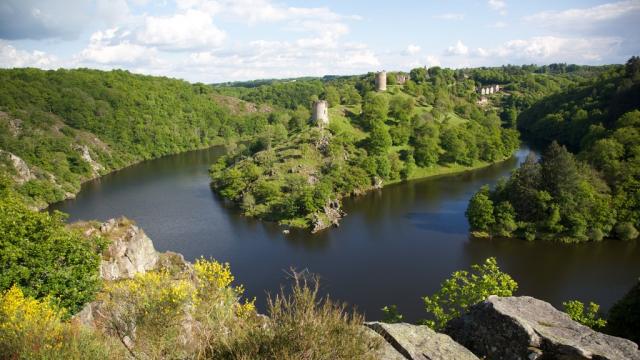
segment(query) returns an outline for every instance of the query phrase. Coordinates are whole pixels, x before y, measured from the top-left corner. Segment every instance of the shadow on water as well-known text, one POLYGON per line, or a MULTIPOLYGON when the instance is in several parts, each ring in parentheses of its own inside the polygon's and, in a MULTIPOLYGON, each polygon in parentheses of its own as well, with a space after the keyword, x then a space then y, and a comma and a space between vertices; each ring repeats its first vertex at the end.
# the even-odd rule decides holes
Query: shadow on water
POLYGON ((468 238, 468 227, 464 214, 468 200, 482 184, 494 184, 500 178, 508 175, 527 154, 528 149, 522 149, 514 158, 489 167, 464 173, 395 184, 359 197, 344 199, 344 209, 348 214, 339 227, 313 235, 303 231, 293 231, 286 236, 278 225, 241 216, 237 208, 226 203, 210 191, 207 169, 224 151, 221 146, 140 163, 86 184, 76 199, 56 204, 51 207, 70 214, 70 220, 87 219, 105 219, 123 215, 132 218, 146 231, 160 251, 170 250, 183 253, 190 261, 202 256, 230 262, 237 280, 245 285, 249 297, 257 296, 259 309, 264 307, 265 292, 276 293, 287 280, 286 272, 291 268, 306 269, 321 276, 322 290, 353 305, 373 319, 381 317, 380 308, 388 304, 396 304, 410 322, 424 316, 420 297, 434 292, 442 281, 454 271, 482 261, 488 256, 496 256, 501 266, 520 283, 520 292, 547 300, 558 306, 567 299, 595 300, 607 308, 633 284, 640 273, 640 250, 635 243, 608 242, 575 246, 570 245, 512 240, 477 240, 468 238))

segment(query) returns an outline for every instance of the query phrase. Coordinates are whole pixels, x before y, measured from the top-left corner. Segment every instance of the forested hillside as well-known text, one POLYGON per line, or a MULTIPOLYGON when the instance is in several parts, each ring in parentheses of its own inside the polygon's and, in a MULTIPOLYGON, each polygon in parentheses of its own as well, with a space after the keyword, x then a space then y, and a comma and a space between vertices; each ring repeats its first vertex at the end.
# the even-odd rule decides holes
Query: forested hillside
POLYGON ((40 207, 72 195, 78 191, 81 182, 142 160, 204 147, 217 143, 223 138, 234 138, 240 135, 252 135, 259 131, 260 115, 251 113, 247 108, 231 109, 216 102, 210 87, 167 78, 135 75, 123 70, 106 72, 86 69, 49 71, 34 69, 0 70, 0 165, 3 173, 8 173, 16 188, 28 202, 40 207))
POLYGON ((265 103, 278 109, 269 119, 275 131, 261 135, 248 147, 240 147, 212 167, 213 186, 222 196, 239 204, 245 214, 279 222, 290 226, 320 229, 336 223, 340 215, 339 204, 342 197, 367 191, 392 182, 478 167, 510 157, 519 145, 515 124, 518 113, 545 96, 588 80, 607 68, 552 66, 550 67, 514 67, 452 70, 439 68, 418 68, 411 70, 407 81, 397 85, 397 78, 406 74, 390 73, 387 80, 388 88, 385 92, 374 92, 374 73, 357 76, 246 83, 241 86, 216 86, 217 91, 256 103, 265 103), (320 99, 328 100, 330 123, 324 127, 309 122, 311 102, 320 99), (477 94, 478 85, 500 84, 504 90, 485 97, 477 94))
POLYGON ((531 158, 520 167, 506 183, 491 192, 485 188, 475 195, 469 206, 468 217, 473 229, 505 236, 514 234, 530 239, 560 239, 566 241, 600 240, 608 236, 625 240, 636 238, 640 227, 640 58, 634 57, 623 67, 615 67, 586 82, 546 97, 521 113, 518 119, 518 126, 526 140, 543 145, 553 142, 539 163, 531 158), (576 154, 575 156, 566 150, 564 146, 576 154))

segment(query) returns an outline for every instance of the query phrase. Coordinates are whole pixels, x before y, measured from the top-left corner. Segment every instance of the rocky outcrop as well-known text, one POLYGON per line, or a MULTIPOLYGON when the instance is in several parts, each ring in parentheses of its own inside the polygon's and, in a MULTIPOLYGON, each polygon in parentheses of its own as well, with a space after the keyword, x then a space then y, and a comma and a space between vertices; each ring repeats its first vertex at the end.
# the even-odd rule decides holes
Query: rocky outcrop
POLYGON ((12 164, 16 174, 12 177, 17 184, 21 185, 27 182, 36 178, 25 161, 21 158, 10 152, 0 150, 0 156, 5 157, 12 164))
POLYGON ((570 319, 568 315, 556 309, 548 303, 531 297, 504 297, 490 296, 487 300, 471 307, 467 314, 449 322, 445 332, 455 340, 469 349, 478 356, 494 360, 521 359, 525 360, 546 359, 562 359, 635 360, 640 359, 640 353, 636 344, 628 340, 599 333, 570 319))
POLYGON ((381 336, 385 341, 378 354, 379 359, 442 360, 479 360, 474 354, 464 347, 451 339, 448 335, 437 333, 426 326, 413 325, 405 323, 392 324, 377 322, 370 322, 364 324, 381 336), (396 352, 391 352, 391 348, 396 352))
POLYGON ((324 207, 322 213, 314 214, 312 225, 312 233, 315 233, 333 226, 337 227, 341 218, 346 214, 341 208, 340 200, 335 200, 327 203, 324 207))
POLYGON ((143 231, 129 220, 124 218, 118 219, 111 219, 101 224, 97 227, 93 227, 84 232, 87 235, 98 233, 102 236, 107 238, 110 242, 107 249, 103 253, 100 268, 100 276, 105 280, 116 280, 126 278, 132 278, 135 274, 140 273, 155 269, 159 259, 159 254, 155 249, 151 240, 143 231))
POLYGON ((91 167, 93 174, 94 177, 99 175, 101 171, 105 170, 103 166, 92 158, 89 149, 90 148, 86 145, 81 145, 83 146, 78 146, 77 149, 80 153, 83 160, 87 162, 91 167))
MULTIPOLYGON (((110 246, 103 252, 100 268, 100 275, 103 280, 112 281, 134 277, 136 274, 154 270, 166 270, 173 274, 177 273, 190 274, 192 270, 192 264, 185 260, 182 254, 171 252, 160 253, 156 251, 151 239, 137 226, 131 220, 124 218, 111 219, 103 223, 77 223, 72 225, 84 229, 84 236, 90 236, 99 235, 108 239, 110 246)), ((81 311, 74 316, 75 320, 81 324, 93 327, 98 323, 105 320, 101 310, 101 302, 95 301, 85 305, 81 311)))

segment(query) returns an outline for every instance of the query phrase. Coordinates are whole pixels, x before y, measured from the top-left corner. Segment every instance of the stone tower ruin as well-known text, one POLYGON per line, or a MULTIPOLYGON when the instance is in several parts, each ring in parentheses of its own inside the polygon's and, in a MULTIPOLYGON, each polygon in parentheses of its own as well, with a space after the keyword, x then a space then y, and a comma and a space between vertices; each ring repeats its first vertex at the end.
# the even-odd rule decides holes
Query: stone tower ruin
POLYGON ((328 106, 328 102, 325 100, 318 100, 313 103, 312 110, 312 122, 321 126, 328 125, 329 123, 328 106))
POLYGON ((387 80, 386 75, 386 71, 382 71, 378 72, 375 77, 375 85, 376 91, 386 91, 387 80))

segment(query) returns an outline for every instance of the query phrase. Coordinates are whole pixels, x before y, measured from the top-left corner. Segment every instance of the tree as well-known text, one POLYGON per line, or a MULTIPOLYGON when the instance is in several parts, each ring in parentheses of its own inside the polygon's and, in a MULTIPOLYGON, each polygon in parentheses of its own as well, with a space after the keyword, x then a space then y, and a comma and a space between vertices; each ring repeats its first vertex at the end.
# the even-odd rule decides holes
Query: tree
POLYGON ((413 98, 408 96, 399 94, 392 97, 389 103, 389 115, 397 121, 405 122, 410 120, 411 115, 413 112, 415 106, 415 102, 413 98))
POLYGON ((340 95, 336 87, 332 86, 326 86, 323 95, 323 99, 328 101, 330 107, 332 107, 340 105, 340 95))
POLYGON ((430 296, 425 296, 423 299, 426 311, 432 315, 433 319, 424 320, 424 324, 435 330, 442 330, 450 320, 460 316, 471 306, 487 299, 490 295, 505 296, 512 296, 519 286, 508 274, 502 272, 498 266, 496 258, 492 257, 485 260, 482 265, 471 265, 471 271, 460 270, 453 273, 451 277, 443 282, 438 292, 430 296))
POLYGON ((613 305, 608 314, 608 320, 605 332, 612 335, 626 338, 640 344, 640 279, 626 294, 613 305))
POLYGON ((503 201, 496 206, 494 210, 495 220, 495 224, 493 228, 493 232, 499 236, 506 237, 510 237, 517 228, 515 217, 516 217, 515 211, 512 205, 507 201, 503 201))
POLYGON ((422 67, 418 67, 420 68, 415 68, 410 71, 410 79, 417 84, 420 84, 425 82, 427 78, 427 70, 422 67))
POLYGON ((59 212, 49 213, 29 210, 15 195, 5 192, 0 197, 0 292, 17 285, 28 295, 39 299, 50 296, 73 315, 87 302, 92 300, 100 285, 98 269, 100 262, 100 253, 104 244, 101 240, 96 238, 86 239, 79 231, 68 229, 64 222, 65 216, 59 212))
POLYGON ((392 144, 392 140, 387 127, 382 121, 374 121, 372 124, 368 144, 368 148, 371 154, 378 155, 386 154, 388 150, 392 144))
POLYGON ((555 198, 559 199, 563 196, 570 196, 574 193, 578 178, 578 172, 575 160, 572 154, 568 152, 564 146, 561 146, 554 140, 543 154, 540 162, 541 166, 541 187, 555 198))
POLYGON ((385 96, 378 94, 374 92, 370 92, 365 96, 362 108, 362 114, 365 126, 368 128, 372 128, 374 122, 382 122, 386 121, 388 113, 389 105, 387 100, 385 96))
POLYGON ((494 207, 492 202, 489 197, 489 187, 485 185, 470 199, 468 207, 465 213, 471 228, 474 231, 481 231, 488 232, 496 221, 494 214, 494 207))

